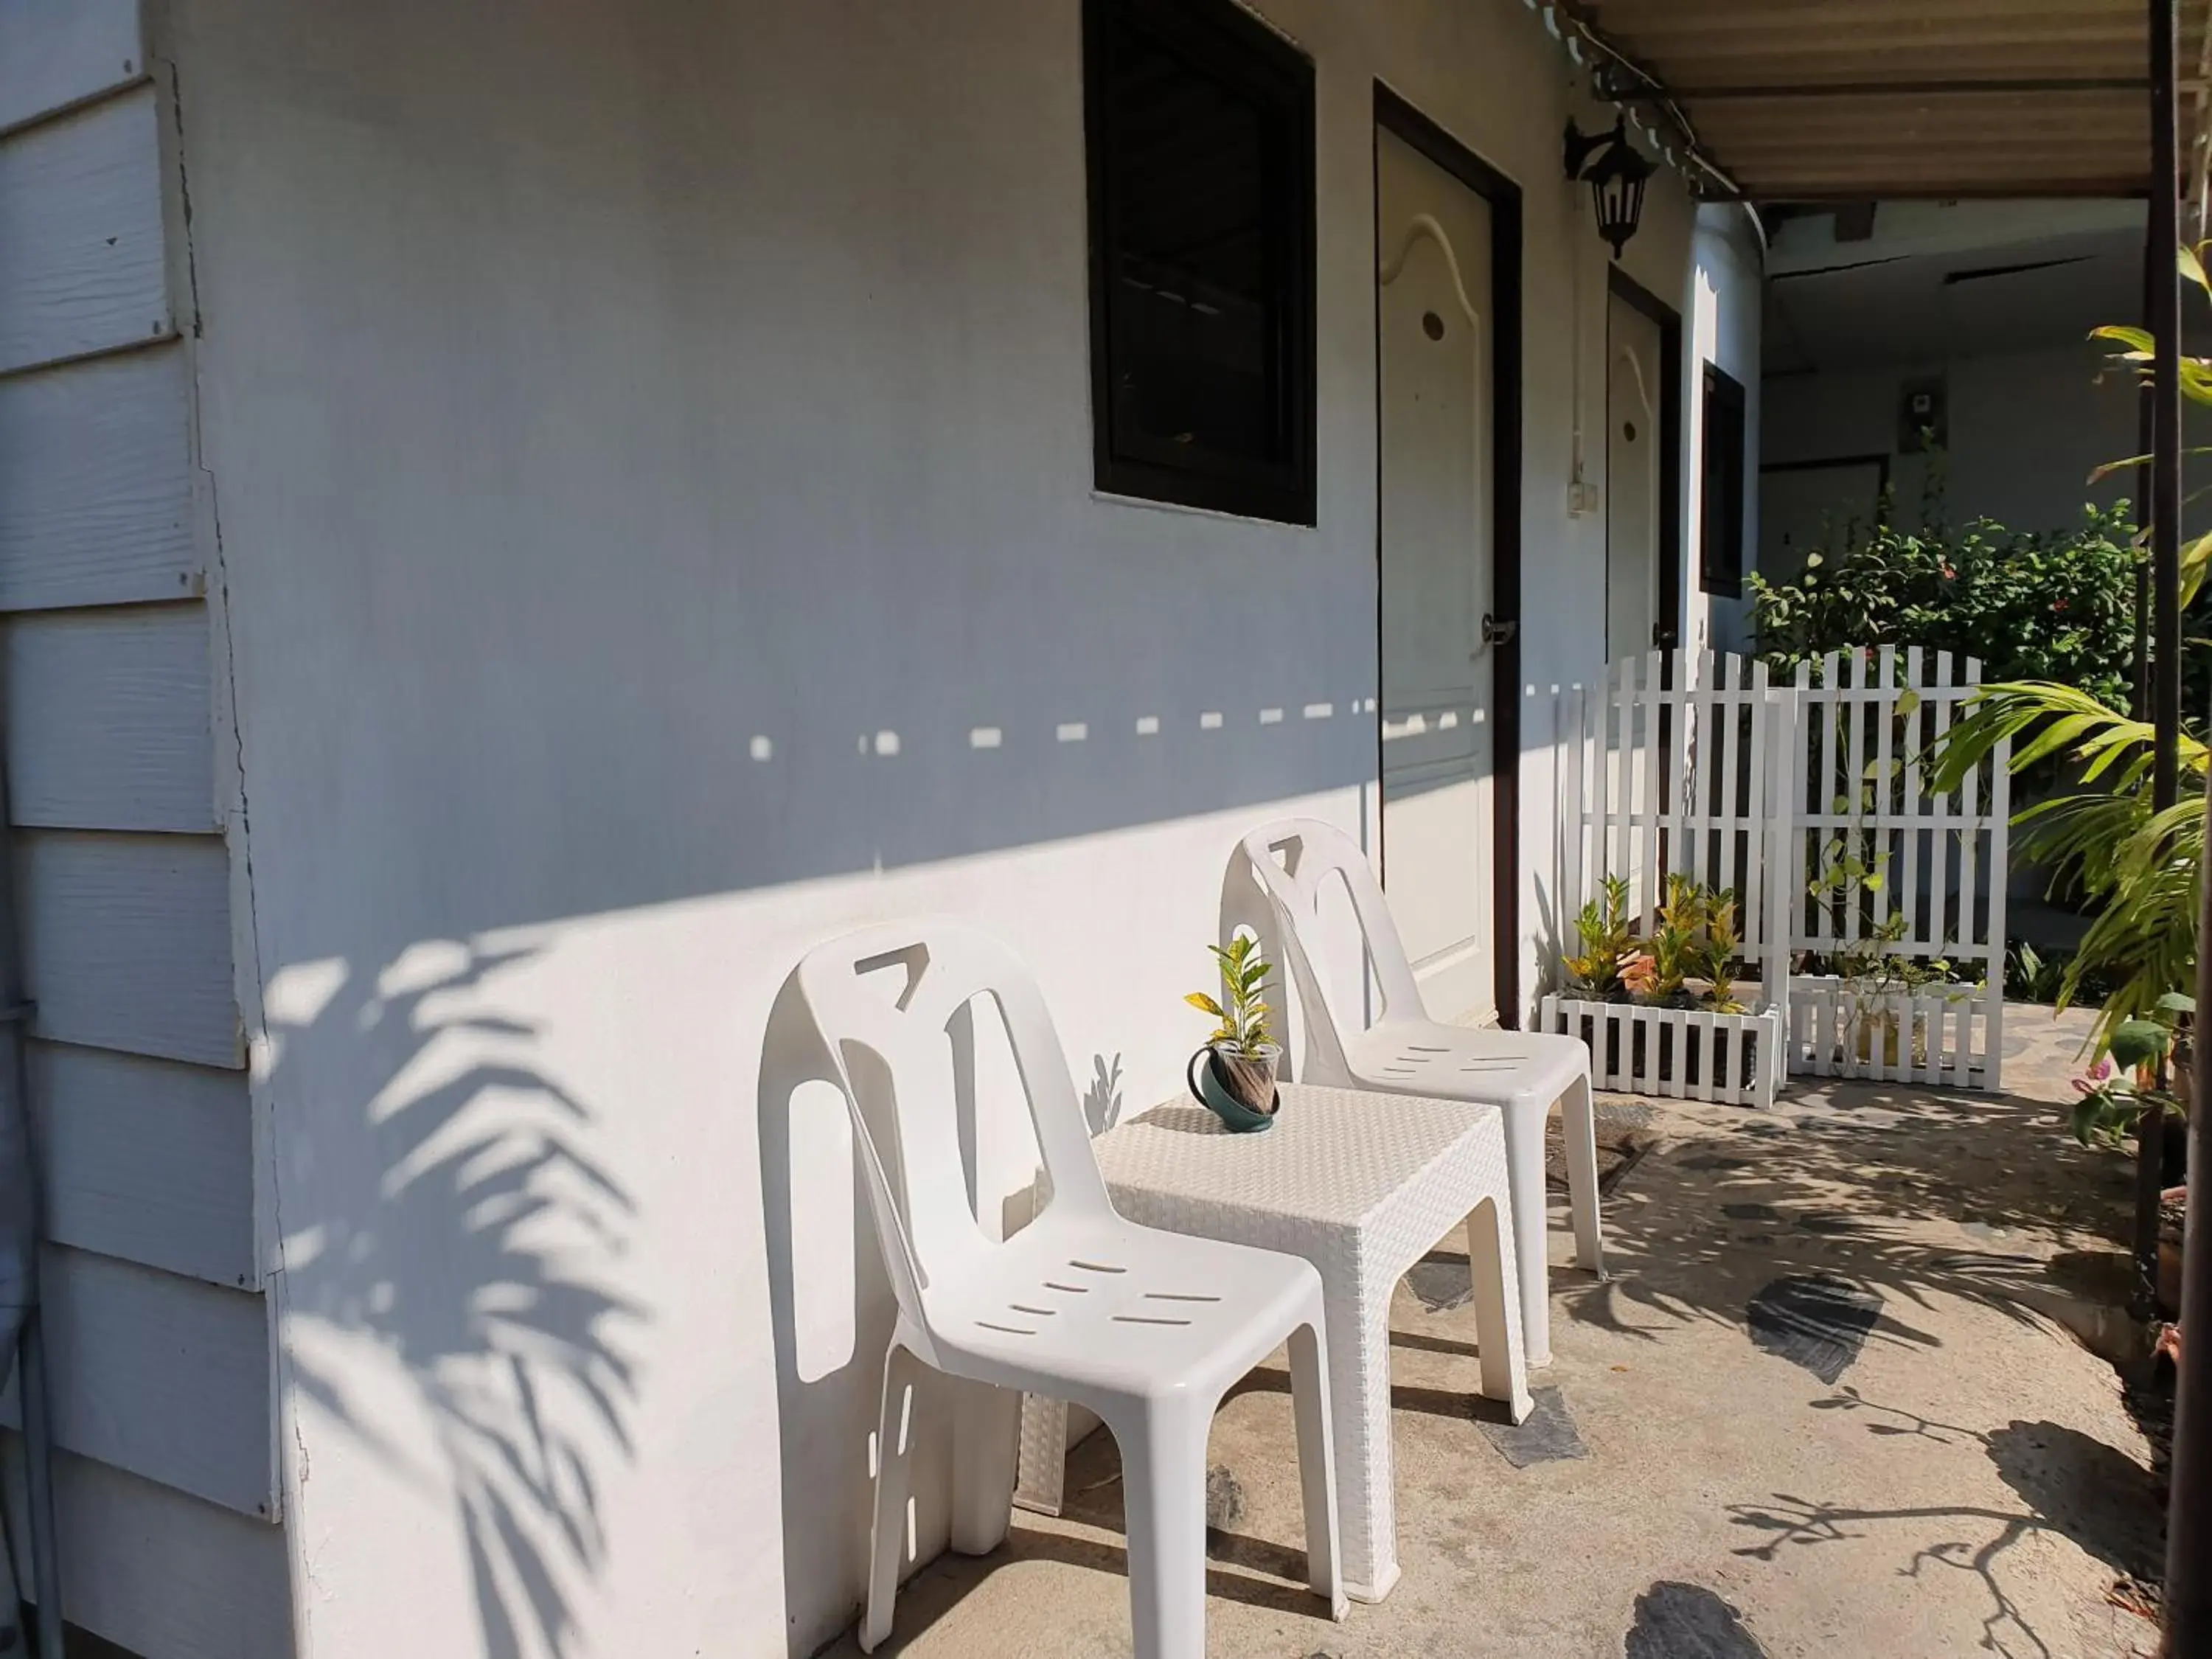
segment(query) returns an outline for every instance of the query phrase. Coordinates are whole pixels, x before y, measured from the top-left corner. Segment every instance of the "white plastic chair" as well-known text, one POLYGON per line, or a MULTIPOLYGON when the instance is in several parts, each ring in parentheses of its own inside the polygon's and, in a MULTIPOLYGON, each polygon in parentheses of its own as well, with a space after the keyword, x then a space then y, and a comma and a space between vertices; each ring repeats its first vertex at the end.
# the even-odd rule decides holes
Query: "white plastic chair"
POLYGON ((1138 1227, 1114 1212, 1090 1144, 1088 1127, 1040 991, 1015 953, 990 937, 952 922, 879 926, 815 949, 799 966, 798 983, 844 1088, 897 1314, 884 1375, 868 1595, 860 1645, 870 1652, 889 1634, 904 1547, 916 1368, 923 1364, 968 1382, 956 1407, 951 1547, 971 1555, 996 1547, 1009 1527, 1021 1391, 1084 1403, 1109 1427, 1121 1452, 1134 1650, 1138 1659, 1203 1659, 1205 1617, 1206 1456, 1210 1421, 1227 1390, 1288 1339, 1310 1585, 1343 1617, 1322 1282, 1310 1263, 1285 1255, 1138 1227), (953 1026, 986 994, 1000 1009, 1030 1107, 1050 1191, 1035 1220, 1002 1243, 987 1239, 969 1207, 961 1154, 953 1026))
POLYGON ((1552 1105, 1561 1101, 1578 1266, 1603 1277, 1589 1052, 1571 1036, 1459 1027, 1431 1020, 1379 884, 1359 848, 1341 830, 1317 820, 1290 818, 1248 832, 1232 857, 1224 884, 1220 923, 1224 940, 1241 927, 1250 927, 1270 948, 1279 973, 1287 965, 1304 1014, 1303 1053, 1293 1074, 1304 1082, 1495 1104, 1504 1119, 1523 1339, 1529 1366, 1550 1360, 1544 1133, 1552 1105), (1326 982, 1314 969, 1310 935, 1332 877, 1341 877, 1362 935, 1380 1003, 1373 1024, 1340 1016, 1326 982))

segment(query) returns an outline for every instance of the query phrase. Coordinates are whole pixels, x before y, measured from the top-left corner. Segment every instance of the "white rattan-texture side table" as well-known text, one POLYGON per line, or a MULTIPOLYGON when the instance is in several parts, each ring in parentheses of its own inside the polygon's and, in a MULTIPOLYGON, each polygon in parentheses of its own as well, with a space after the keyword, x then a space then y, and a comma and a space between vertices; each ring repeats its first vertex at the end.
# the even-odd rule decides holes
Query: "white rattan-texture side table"
MULTIPOLYGON (((1094 1143, 1116 1210, 1144 1225, 1284 1251, 1311 1261, 1322 1278, 1346 1589, 1361 1601, 1381 1601, 1397 1579, 1388 1334, 1389 1304, 1397 1281, 1455 1226, 1465 1223, 1480 1334, 1481 1393, 1506 1405, 1516 1423, 1531 1409, 1523 1361, 1502 1125, 1497 1107, 1347 1090, 1285 1085, 1277 1122, 1261 1134, 1231 1134, 1205 1109, 1187 1100, 1164 1104, 1118 1127, 1094 1143)), ((1066 1409, 1054 1401, 1025 1401, 1022 1443, 1022 1493, 1042 1507, 1057 1508, 1066 1455, 1066 1409)))

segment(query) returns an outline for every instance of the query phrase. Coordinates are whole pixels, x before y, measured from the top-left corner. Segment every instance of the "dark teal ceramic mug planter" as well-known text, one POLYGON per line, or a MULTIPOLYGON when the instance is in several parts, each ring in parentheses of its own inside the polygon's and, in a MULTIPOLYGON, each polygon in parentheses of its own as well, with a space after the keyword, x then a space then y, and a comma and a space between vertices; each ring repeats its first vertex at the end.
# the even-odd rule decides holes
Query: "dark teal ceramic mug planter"
MULTIPOLYGON (((1231 1069, 1210 1046, 1194 1053, 1187 1066, 1186 1079, 1189 1092, 1234 1133, 1260 1133, 1271 1127, 1274 1121, 1273 1110, 1257 1110, 1226 1074, 1231 1069)), ((1239 1060, 1231 1063, 1253 1096, 1263 1078, 1270 1109, 1279 1106, 1279 1094, 1273 1082, 1280 1055, 1279 1048, 1271 1045, 1262 1051, 1264 1064, 1239 1060)))

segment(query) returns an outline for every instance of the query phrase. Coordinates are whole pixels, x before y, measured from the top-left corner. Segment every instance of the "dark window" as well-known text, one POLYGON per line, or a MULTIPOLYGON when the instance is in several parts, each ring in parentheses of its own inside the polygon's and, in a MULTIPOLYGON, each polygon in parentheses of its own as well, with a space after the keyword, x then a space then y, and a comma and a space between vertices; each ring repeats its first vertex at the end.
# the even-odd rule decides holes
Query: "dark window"
POLYGON ((1314 204, 1313 74, 1310 62, 1227 0, 1085 0, 1085 117, 1089 149, 1096 483, 1103 490, 1308 525, 1314 523, 1314 204))
POLYGON ((1747 452, 1745 393, 1741 384, 1714 365, 1705 367, 1700 555, 1700 586, 1705 592, 1731 597, 1741 595, 1744 569, 1744 508, 1747 452))

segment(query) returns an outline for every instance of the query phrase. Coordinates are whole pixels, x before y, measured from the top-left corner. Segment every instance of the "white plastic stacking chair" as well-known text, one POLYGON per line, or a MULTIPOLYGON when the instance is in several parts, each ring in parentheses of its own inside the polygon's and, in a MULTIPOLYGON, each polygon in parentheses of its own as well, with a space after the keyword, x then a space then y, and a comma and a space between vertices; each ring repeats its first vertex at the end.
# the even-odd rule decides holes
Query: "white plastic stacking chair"
POLYGON ((817 948, 799 967, 799 986, 843 1085, 897 1315, 884 1373, 868 1596, 860 1644, 870 1652, 889 1634, 903 1556, 917 1366, 926 1365, 969 1383, 956 1407, 952 1547, 982 1554, 1002 1541, 1010 1521, 1020 1392, 1081 1402, 1107 1424, 1121 1452, 1134 1648, 1138 1659, 1202 1659, 1205 1649, 1205 1483, 1208 1426, 1226 1391, 1288 1339, 1310 1585, 1343 1617, 1322 1282, 1311 1264, 1290 1255, 1139 1227, 1115 1213, 1093 1154, 1087 1124, 1040 991, 1017 955, 996 940, 957 923, 930 921, 876 927, 817 948), (1050 1194, 1033 1221, 1001 1243, 984 1236, 968 1202, 957 1121, 954 1023, 979 996, 994 999, 1005 1024, 1042 1155, 1050 1194))
POLYGON ((1250 830, 1232 856, 1224 885, 1220 922, 1224 940, 1242 926, 1258 933, 1280 969, 1287 967, 1304 1013, 1302 1054, 1294 1073, 1303 1082, 1495 1104, 1504 1120, 1526 1364, 1541 1365, 1550 1359, 1544 1133, 1552 1105, 1564 1101, 1564 1128, 1578 1266, 1603 1276, 1589 1054, 1584 1043, 1571 1036, 1453 1026, 1431 1020, 1379 884, 1359 848, 1340 830, 1316 820, 1291 818, 1250 830), (1312 930, 1331 878, 1341 878, 1362 934, 1380 1006, 1372 1024, 1340 1016, 1327 984, 1313 967, 1312 930))

